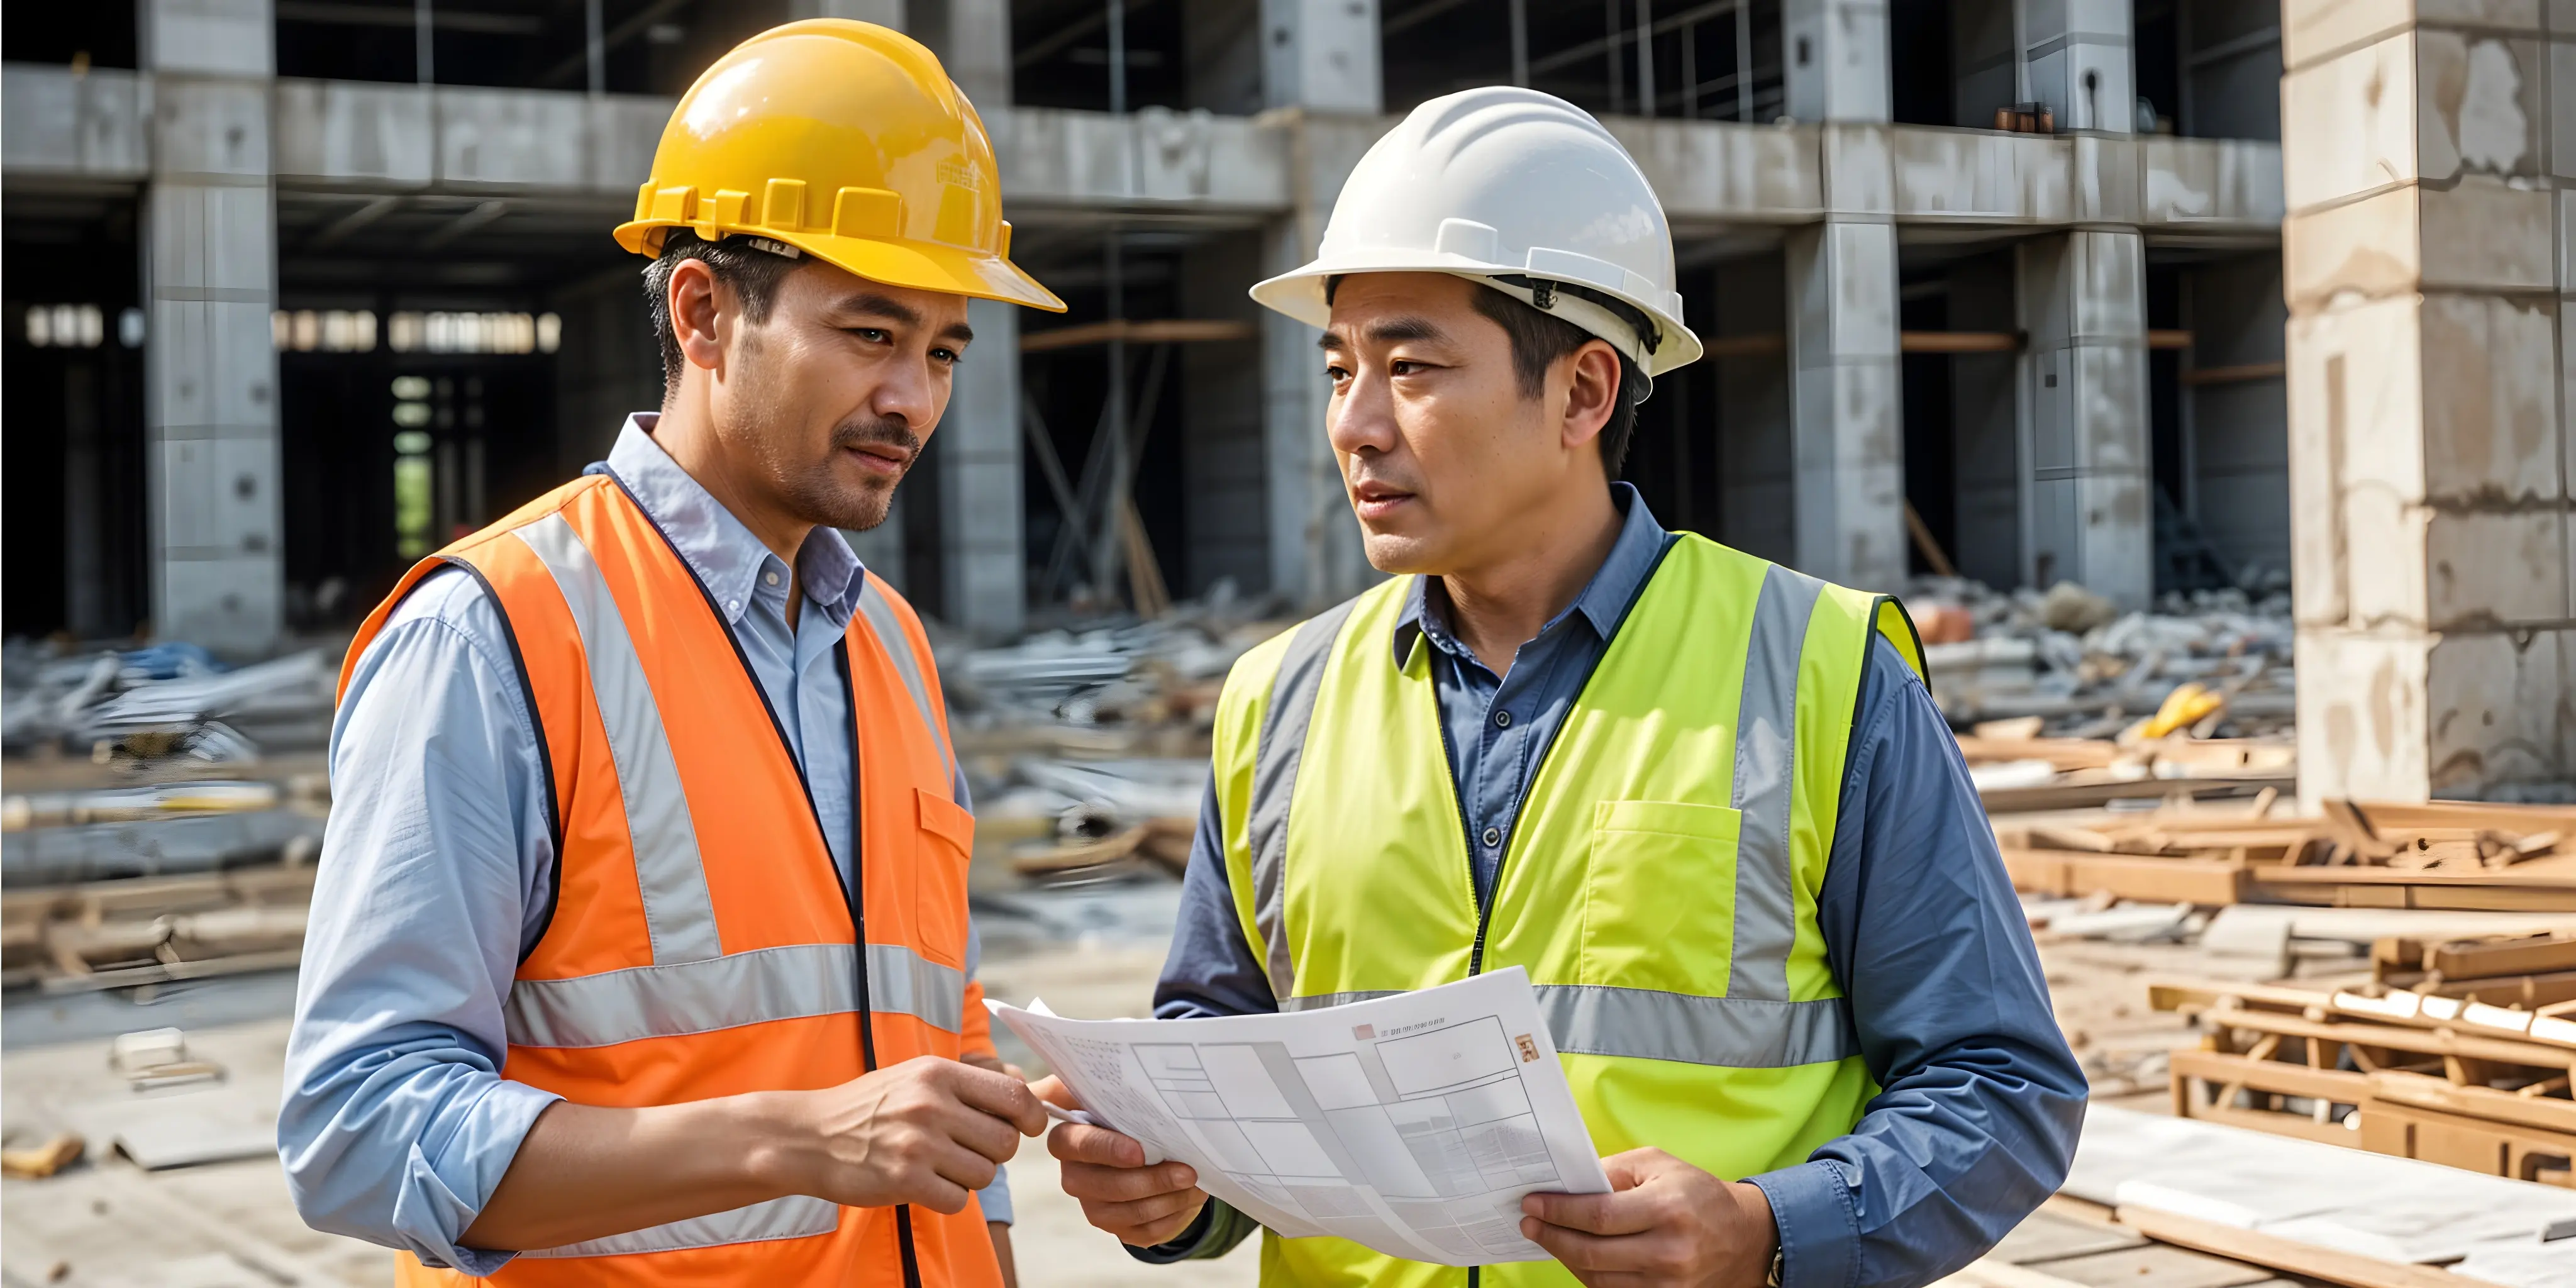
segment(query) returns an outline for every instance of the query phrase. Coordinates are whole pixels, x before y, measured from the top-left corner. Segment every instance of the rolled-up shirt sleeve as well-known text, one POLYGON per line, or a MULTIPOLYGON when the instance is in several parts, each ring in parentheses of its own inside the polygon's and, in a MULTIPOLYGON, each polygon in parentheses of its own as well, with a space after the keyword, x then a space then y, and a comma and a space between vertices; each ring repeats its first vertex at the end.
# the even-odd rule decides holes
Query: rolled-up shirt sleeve
POLYGON ((557 1096, 499 1076, 507 1041, 502 1009, 523 946, 543 927, 553 855, 537 738, 501 619, 476 582, 454 571, 424 581, 360 659, 331 731, 333 809, 318 868, 279 1117, 279 1149, 296 1207, 311 1227, 413 1252, 426 1264, 487 1276, 512 1255, 466 1248, 458 1240, 488 1202, 531 1126, 557 1096))
POLYGON ((1831 966, 1849 999, 1861 1053, 1880 1090, 1852 1132, 1828 1143, 1803 1164, 1753 1177, 1771 1203, 1783 1245, 1783 1288, 1919 1288, 1985 1253, 2063 1182, 2080 1128, 2087 1084, 2056 1023, 2036 950, 1955 741, 1927 691, 1883 641, 1871 659, 1818 912, 1831 966))

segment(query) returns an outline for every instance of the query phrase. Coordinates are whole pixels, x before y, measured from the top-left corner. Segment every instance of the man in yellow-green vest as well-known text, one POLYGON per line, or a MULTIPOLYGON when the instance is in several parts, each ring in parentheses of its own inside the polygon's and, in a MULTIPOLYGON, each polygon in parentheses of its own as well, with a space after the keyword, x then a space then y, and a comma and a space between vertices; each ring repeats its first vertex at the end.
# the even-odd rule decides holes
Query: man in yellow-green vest
MULTIPOLYGON (((1329 434, 1372 565, 1397 577, 1247 653, 1230 676, 1215 724, 1213 771, 1156 1014, 1171 1019, 1312 1008, 1524 967, 1613 1187, 1608 1195, 1530 1195, 1520 1228, 1557 1260, 1465 1270, 1398 1260, 1332 1237, 1265 1240, 1264 1284, 1683 1284, 1730 1288, 1915 1288, 1982 1254, 2059 1184, 2072 1156, 2086 1085, 2053 1020, 2036 955, 1955 744, 1922 683, 1920 643, 1893 599, 1839 587, 1659 524, 1617 472, 1650 380, 1701 356, 1682 318, 1668 223, 1638 166, 1595 120, 1566 102, 1527 89, 1486 88, 1428 101, 1368 152, 1342 191, 1315 263, 1253 288, 1258 302, 1323 328, 1329 434)), ((1254 1228, 1175 1161, 1149 1166, 1138 1143, 1102 1126, 1062 1125, 1048 1142, 1089 1219, 1147 1263, 1221 1255, 1254 1228)))

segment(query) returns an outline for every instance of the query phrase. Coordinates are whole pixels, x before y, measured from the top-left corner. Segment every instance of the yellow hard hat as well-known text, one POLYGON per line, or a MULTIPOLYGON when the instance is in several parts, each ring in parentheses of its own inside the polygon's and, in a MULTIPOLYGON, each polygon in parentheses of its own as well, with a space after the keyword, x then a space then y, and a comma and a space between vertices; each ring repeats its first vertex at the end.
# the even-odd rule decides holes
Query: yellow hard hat
POLYGON ((617 227, 616 240, 630 251, 655 257, 668 230, 683 227, 708 240, 741 233, 773 240, 875 282, 1064 311, 1064 302, 1008 260, 1010 225, 1003 220, 996 158, 979 116, 928 49, 896 31, 848 19, 813 19, 780 26, 745 41, 713 64, 682 97, 663 134, 632 221, 617 227))

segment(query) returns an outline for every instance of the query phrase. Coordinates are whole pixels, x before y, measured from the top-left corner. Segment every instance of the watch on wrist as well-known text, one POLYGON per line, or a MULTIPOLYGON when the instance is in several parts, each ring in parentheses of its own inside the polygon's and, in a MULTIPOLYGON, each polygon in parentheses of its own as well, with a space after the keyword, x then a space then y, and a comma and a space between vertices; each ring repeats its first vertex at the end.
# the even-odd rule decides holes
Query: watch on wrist
POLYGON ((1785 1256, 1785 1245, 1775 1247, 1774 1255, 1771 1259, 1765 1282, 1766 1288, 1781 1288, 1785 1256))

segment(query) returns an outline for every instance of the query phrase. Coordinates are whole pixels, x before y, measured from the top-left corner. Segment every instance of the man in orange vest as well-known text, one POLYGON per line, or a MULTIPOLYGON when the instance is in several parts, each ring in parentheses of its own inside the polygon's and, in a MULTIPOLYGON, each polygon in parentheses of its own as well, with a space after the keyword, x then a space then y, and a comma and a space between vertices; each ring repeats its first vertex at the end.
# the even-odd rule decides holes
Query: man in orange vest
POLYGON ((972 830, 929 647, 909 606, 862 568, 836 529, 873 527, 944 410, 969 340, 969 296, 1062 310, 1060 301, 1010 263, 993 153, 976 114, 927 50, 899 33, 820 19, 770 30, 721 58, 679 103, 620 243, 641 254, 667 378, 661 413, 632 416, 605 463, 413 568, 352 641, 332 740, 334 815, 318 876, 278 1132, 291 1189, 310 1224, 401 1248, 400 1282, 996 1285, 1006 1280, 996 1168, 1046 1121, 1038 1101, 994 1059, 977 986, 965 894, 972 830))

